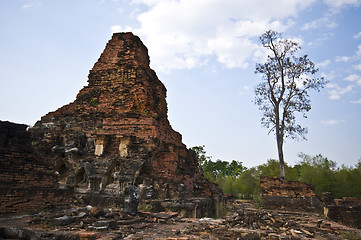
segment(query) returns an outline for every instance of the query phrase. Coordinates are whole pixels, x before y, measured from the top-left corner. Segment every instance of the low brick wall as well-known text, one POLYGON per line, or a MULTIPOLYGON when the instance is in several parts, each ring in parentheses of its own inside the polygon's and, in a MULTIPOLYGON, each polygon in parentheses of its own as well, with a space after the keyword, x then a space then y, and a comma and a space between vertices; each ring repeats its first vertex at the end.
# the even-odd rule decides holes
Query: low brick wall
POLYGON ((31 147, 30 133, 26 131, 26 125, 0 121, 0 214, 8 214, 24 212, 29 212, 36 210, 64 205, 72 201, 72 191, 59 189, 58 190, 57 177, 51 170, 44 160, 39 155, 35 153, 31 147))
POLYGON ((61 189, 45 189, 40 186, 36 187, 26 187, 22 189, 6 188, 0 188, 1 196, 0 210, 0 214, 6 214, 29 213, 45 209, 49 209, 62 207, 68 204, 70 199, 72 198, 72 191, 69 191, 61 189))
POLYGON ((298 181, 289 181, 285 180, 275 177, 260 177, 260 192, 262 200, 262 207, 269 209, 287 210, 306 211, 321 211, 323 206, 315 194, 313 186, 308 184, 302 183, 298 181))
POLYGON ((326 217, 334 221, 353 227, 361 229, 361 198, 355 198, 347 197, 340 199, 333 199, 332 194, 328 193, 323 193, 323 198, 328 200, 325 203, 324 213, 326 217))

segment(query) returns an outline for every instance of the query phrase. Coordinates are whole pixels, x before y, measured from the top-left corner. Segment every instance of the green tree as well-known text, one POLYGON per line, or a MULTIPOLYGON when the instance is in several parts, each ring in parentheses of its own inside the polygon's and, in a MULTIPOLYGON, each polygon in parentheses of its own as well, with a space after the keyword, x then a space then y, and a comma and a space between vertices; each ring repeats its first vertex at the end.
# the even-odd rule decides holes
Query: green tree
POLYGON ((227 176, 233 177, 237 177, 246 169, 242 164, 242 162, 239 162, 234 160, 230 163, 227 161, 223 161, 218 159, 216 162, 214 162, 210 160, 204 162, 202 166, 204 171, 204 172, 208 172, 211 173, 213 178, 222 177, 229 177, 227 176))
MULTIPOLYGON (((279 161, 278 161, 275 159, 269 159, 266 163, 258 166, 257 169, 259 172, 260 176, 271 176, 280 177, 280 166, 279 161)), ((299 176, 297 169, 289 166, 285 162, 285 170, 287 179, 292 180, 298 180, 298 176, 299 176)))
POLYGON ((302 160, 300 164, 300 181, 311 184, 315 187, 315 191, 317 195, 321 196, 322 192, 330 192, 335 193, 336 177, 337 167, 336 162, 332 161, 320 154, 313 156, 313 157, 309 155, 301 153, 299 156, 302 160))
POLYGON ((240 173, 246 169, 242 164, 243 163, 235 160, 231 160, 233 162, 223 161, 219 159, 215 162, 212 161, 210 156, 206 156, 205 146, 203 145, 201 146, 195 146, 191 148, 190 149, 194 151, 197 156, 200 165, 203 169, 204 173, 211 173, 214 179, 218 177, 219 176, 227 177, 228 176, 236 177, 240 175, 240 173))
POLYGON ((204 163, 211 160, 211 157, 210 156, 206 156, 205 145, 201 145, 203 146, 195 146, 191 148, 189 148, 193 151, 194 151, 198 158, 198 161, 202 167, 204 163))
POLYGON ((214 163, 209 156, 206 156, 205 145, 201 146, 195 146, 190 149, 194 151, 198 158, 199 163, 203 170, 203 175, 209 180, 218 184, 225 194, 230 194, 234 196, 239 196, 243 188, 242 185, 243 183, 240 181, 240 177, 247 168, 243 166, 242 162, 234 160, 230 162, 227 161, 223 161, 219 159, 214 163))
POLYGON ((239 197, 246 199, 250 199, 259 196, 259 177, 260 175, 258 170, 254 167, 244 171, 238 178, 237 181, 239 182, 240 192, 239 197))
POLYGON ((279 161, 278 161, 274 159, 269 159, 266 163, 258 166, 257 168, 258 172, 259 170, 260 176, 273 176, 280 177, 280 166, 279 161))
POLYGON ((324 86, 325 82, 323 78, 311 77, 319 70, 315 68, 314 62, 310 61, 307 55, 298 57, 294 54, 300 50, 299 44, 291 40, 281 38, 281 34, 270 30, 260 36, 260 41, 264 47, 268 49, 269 54, 265 63, 257 63, 255 73, 262 75, 263 81, 256 86, 255 93, 255 103, 263 113, 261 120, 261 124, 270 129, 269 133, 274 131, 276 138, 280 168, 280 174, 281 178, 285 178, 285 170, 283 150, 284 139, 289 138, 294 139, 300 137, 304 139, 308 130, 295 122, 296 117, 294 113, 298 112, 302 113, 304 118, 311 107, 308 90, 313 89, 318 90, 324 86))
POLYGON ((361 197, 361 170, 360 165, 361 167, 361 161, 359 161, 359 163, 355 166, 357 167, 348 167, 344 165, 339 169, 335 173, 335 183, 333 191, 333 193, 335 197, 361 197))

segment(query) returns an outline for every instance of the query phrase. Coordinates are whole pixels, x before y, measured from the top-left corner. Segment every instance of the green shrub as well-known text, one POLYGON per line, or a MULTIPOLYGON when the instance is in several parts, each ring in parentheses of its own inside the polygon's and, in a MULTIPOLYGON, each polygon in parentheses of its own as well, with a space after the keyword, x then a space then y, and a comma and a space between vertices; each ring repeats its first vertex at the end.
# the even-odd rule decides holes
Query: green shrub
POLYGON ((90 102, 92 106, 97 106, 98 104, 98 98, 92 98, 90 102))

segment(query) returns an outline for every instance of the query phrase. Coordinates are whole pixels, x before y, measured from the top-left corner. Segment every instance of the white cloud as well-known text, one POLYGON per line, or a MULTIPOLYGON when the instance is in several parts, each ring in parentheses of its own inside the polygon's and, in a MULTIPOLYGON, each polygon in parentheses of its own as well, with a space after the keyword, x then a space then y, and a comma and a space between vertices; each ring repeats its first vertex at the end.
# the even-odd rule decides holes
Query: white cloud
POLYGON ((26 4, 21 7, 24 9, 29 8, 33 6, 33 4, 26 4))
MULTIPOLYGON (((360 58, 361 56, 361 44, 357 46, 357 50, 355 51, 355 55, 351 56, 339 56, 335 57, 335 61, 338 62, 345 62, 354 61, 360 58)), ((357 65, 353 67, 359 70, 361 70, 361 63, 358 65, 357 65)))
MULTIPOLYGON (((100 0, 100 3, 103 4, 107 2, 109 0, 100 0)), ((120 1, 121 0, 111 0, 116 3, 120 1)))
POLYGON ((317 29, 319 26, 320 28, 321 22, 320 18, 319 20, 316 20, 305 24, 300 28, 303 30, 305 30, 308 31, 306 30, 317 29))
POLYGON ((118 8, 115 10, 119 13, 123 13, 124 11, 124 9, 122 8, 118 8))
POLYGON ((346 56, 337 56, 335 59, 336 62, 348 62, 351 58, 352 57, 346 56))
POLYGON ((334 36, 334 33, 330 32, 326 33, 324 33, 320 35, 321 36, 317 38, 312 42, 308 42, 308 46, 315 46, 323 44, 325 41, 329 40, 329 38, 334 36))
POLYGON ((356 52, 357 56, 361 56, 361 46, 360 44, 357 48, 358 50, 356 52))
POLYGON ((340 121, 339 120, 331 119, 329 120, 321 120, 321 123, 325 125, 334 125, 340 123, 340 121))
POLYGON ((361 86, 361 76, 357 74, 352 74, 348 76, 345 78, 346 81, 355 82, 360 86, 361 86))
POLYGON ((238 95, 242 95, 249 92, 250 91, 250 87, 246 85, 247 86, 244 86, 242 90, 238 92, 238 95))
POLYGON ((321 73, 321 75, 326 81, 330 81, 334 79, 336 76, 336 75, 335 71, 331 71, 330 73, 321 73))
POLYGON ((338 25, 335 21, 332 14, 330 13, 326 13, 323 17, 307 23, 302 26, 301 29, 306 31, 309 30, 316 29, 325 26, 330 29, 336 28, 338 25))
POLYGON ((131 27, 127 26, 124 28, 123 27, 118 25, 113 25, 115 26, 111 26, 110 29, 111 33, 124 32, 131 32, 134 30, 131 27))
POLYGON ((356 70, 360 70, 361 72, 361 62, 357 65, 353 65, 353 66, 356 70))
MULTIPOLYGON (((39 2, 28 3, 21 6, 22 9, 28 9, 32 8, 41 7, 42 5, 42 3, 38 1, 39 2)), ((28 2, 30 2, 29 0, 28 2)))
POLYGON ((329 99, 336 100, 340 99, 342 95, 343 95, 352 91, 353 87, 353 85, 348 85, 348 86, 344 88, 340 87, 336 84, 332 83, 330 83, 325 86, 330 89, 332 89, 329 92, 329 99))
POLYGON ((350 102, 356 104, 361 104, 361 97, 360 99, 353 101, 350 102))
POLYGON ((154 5, 160 1, 158 0, 132 0, 133 3, 138 3, 136 4, 142 3, 146 5, 150 6, 154 5))
POLYGON ((282 33, 294 23, 290 18, 296 17, 299 12, 312 4, 316 0, 271 0, 267 1, 261 0, 250 1, 246 0, 215 0, 211 1, 207 0, 133 0, 133 4, 144 4, 148 6, 148 10, 136 15, 141 27, 133 30, 136 34, 140 36, 148 48, 153 68, 165 72, 175 69, 193 68, 204 65, 209 59, 214 57, 227 68, 241 67, 246 68, 249 60, 262 55, 259 50, 257 38, 266 30, 271 29, 282 33))
POLYGON ((326 86, 326 88, 336 88, 339 86, 337 84, 333 83, 327 83, 326 86))
POLYGON ((316 64, 318 68, 319 67, 326 67, 327 66, 332 62, 328 59, 324 61, 316 64))
POLYGON ((359 33, 354 35, 354 38, 357 39, 361 37, 361 32, 359 32, 359 33))
POLYGON ((347 6, 351 5, 352 6, 360 6, 361 4, 361 0, 324 0, 325 3, 332 7, 338 9, 347 6))
POLYGON ((209 40, 207 46, 215 52, 218 57, 218 61, 223 64, 228 68, 238 67, 245 68, 249 65, 245 62, 246 58, 243 56, 251 56, 254 51, 258 48, 258 45, 253 43, 249 40, 244 38, 245 39, 239 39, 225 36, 221 36, 216 39, 209 40))
POLYGON ((334 29, 334 28, 338 27, 338 25, 335 20, 332 20, 326 24, 326 27, 330 29, 334 29))
POLYGON ((352 82, 357 81, 361 79, 361 76, 356 74, 352 74, 348 76, 344 79, 347 81, 351 81, 352 82))

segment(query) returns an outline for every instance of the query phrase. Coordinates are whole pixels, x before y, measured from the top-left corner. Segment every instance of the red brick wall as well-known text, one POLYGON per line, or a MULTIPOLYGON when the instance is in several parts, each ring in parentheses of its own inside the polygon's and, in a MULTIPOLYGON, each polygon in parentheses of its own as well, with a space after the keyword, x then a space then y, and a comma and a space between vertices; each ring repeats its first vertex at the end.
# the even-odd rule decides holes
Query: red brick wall
POLYGON ((260 177, 260 188, 262 200, 262 206, 270 209, 289 210, 312 211, 321 211, 322 205, 316 196, 313 186, 308 184, 297 181, 291 181, 283 180, 279 178, 275 177, 260 177))
POLYGON ((325 204, 325 208, 324 210, 325 216, 334 221, 336 221, 349 226, 361 229, 361 198, 346 197, 339 199, 333 199, 332 193, 326 192, 328 193, 323 193, 323 196, 325 204))
POLYGON ((71 192, 57 189, 57 177, 51 170, 49 166, 45 164, 44 160, 34 152, 30 145, 30 135, 26 130, 26 125, 17 124, 0 121, 0 134, 2 141, 0 148, 0 214, 4 214, 24 212, 58 206, 66 204, 72 199, 68 196, 71 192))

